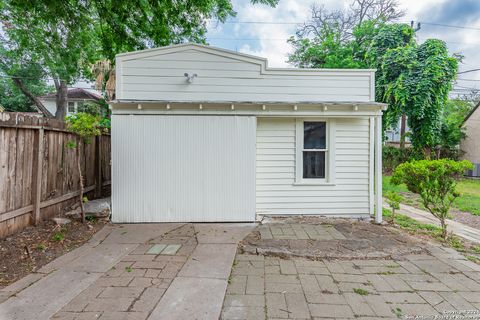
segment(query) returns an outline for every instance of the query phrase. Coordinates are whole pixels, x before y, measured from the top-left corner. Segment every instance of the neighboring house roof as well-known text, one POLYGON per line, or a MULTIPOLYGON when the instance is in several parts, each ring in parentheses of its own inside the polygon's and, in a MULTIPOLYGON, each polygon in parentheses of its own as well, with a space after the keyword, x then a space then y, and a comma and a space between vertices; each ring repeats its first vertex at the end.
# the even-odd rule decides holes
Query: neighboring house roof
POLYGON ((477 109, 479 109, 480 104, 480 100, 476 105, 468 114, 465 118, 462 124, 463 124, 475 113, 477 109))
MULTIPOLYGON (((81 88, 71 88, 73 89, 68 89, 68 92, 67 99, 82 100, 94 100, 98 101, 98 100, 102 99, 102 96, 96 93, 88 91, 88 90, 81 88)), ((55 99, 56 97, 56 93, 50 93, 39 98, 43 99, 55 99)))

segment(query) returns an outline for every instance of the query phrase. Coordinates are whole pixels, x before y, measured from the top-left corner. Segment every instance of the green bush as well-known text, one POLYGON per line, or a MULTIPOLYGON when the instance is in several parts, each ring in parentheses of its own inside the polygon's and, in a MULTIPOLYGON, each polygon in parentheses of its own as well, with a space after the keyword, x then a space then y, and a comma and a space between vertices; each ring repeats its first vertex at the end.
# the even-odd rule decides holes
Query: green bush
POLYGON ((395 211, 399 209, 400 209, 400 203, 404 198, 400 195, 394 191, 388 191, 385 195, 386 200, 390 207, 392 211, 391 219, 390 221, 391 223, 395 223, 395 211))
POLYGON ((445 240, 447 236, 447 231, 446 220, 449 214, 450 208, 453 202, 459 195, 456 189, 457 182, 462 176, 466 170, 472 168, 472 164, 468 161, 464 160, 459 162, 442 158, 441 160, 423 160, 407 162, 399 165, 395 170, 391 180, 392 183, 396 185, 404 183, 411 192, 419 194, 425 208, 434 216, 439 219, 442 229, 442 236, 445 240))
POLYGON ((392 146, 384 146, 382 151, 383 155, 383 171, 386 173, 394 172, 393 171, 396 167, 402 163, 409 161, 416 160, 420 160, 424 158, 421 152, 416 151, 412 148, 406 148, 402 149, 392 146))

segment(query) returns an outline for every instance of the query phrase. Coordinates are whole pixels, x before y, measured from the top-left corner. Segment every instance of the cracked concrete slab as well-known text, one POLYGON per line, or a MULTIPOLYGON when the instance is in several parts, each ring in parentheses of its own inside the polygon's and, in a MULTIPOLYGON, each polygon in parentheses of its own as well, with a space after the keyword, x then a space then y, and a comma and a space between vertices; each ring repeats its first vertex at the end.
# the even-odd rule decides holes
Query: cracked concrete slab
POLYGON ((19 320, 48 319, 59 310, 67 303, 101 276, 101 273, 81 272, 67 271, 63 270, 54 272, 12 297, 0 305, 0 319, 19 320))
POLYGON ((236 252, 237 244, 199 244, 193 252, 180 272, 178 276, 185 277, 213 278, 222 279, 228 279, 236 252))
POLYGON ((179 227, 185 224, 181 223, 154 223, 150 224, 124 224, 120 225, 112 231, 109 235, 102 243, 128 244, 137 244, 144 243, 159 236, 179 227))
POLYGON ((220 314, 227 285, 227 281, 220 279, 176 277, 165 294, 148 319, 153 320, 170 319, 168 320, 200 319, 218 319, 220 314))

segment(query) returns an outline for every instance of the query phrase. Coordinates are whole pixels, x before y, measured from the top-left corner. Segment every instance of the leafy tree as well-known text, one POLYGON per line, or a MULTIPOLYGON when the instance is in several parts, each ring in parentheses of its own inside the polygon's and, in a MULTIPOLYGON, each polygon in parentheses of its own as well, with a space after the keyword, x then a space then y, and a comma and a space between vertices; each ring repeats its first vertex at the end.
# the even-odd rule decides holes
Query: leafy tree
POLYGON ((437 158, 441 158, 445 157, 449 158, 456 159, 460 156, 461 151, 458 147, 461 141, 465 136, 464 128, 462 126, 465 118, 473 107, 472 103, 468 101, 459 99, 456 99, 447 101, 443 109, 439 140, 439 148, 437 148, 437 158))
POLYGON ((398 184, 405 183, 409 191, 419 194, 422 200, 422 203, 427 210, 440 221, 443 239, 447 239, 447 229, 446 220, 448 216, 450 208, 453 202, 459 195, 456 189, 457 181, 461 178, 465 171, 474 167, 470 162, 465 160, 460 162, 446 159, 440 160, 422 160, 403 163, 396 168, 392 177, 391 183, 398 185, 398 184))
MULTIPOLYGON (((31 112, 35 111, 35 109, 32 105, 32 100, 25 95, 14 82, 15 80, 9 76, 0 72, 0 106, 4 107, 6 111, 31 112)), ((24 65, 22 69, 17 71, 17 75, 23 76, 23 84, 27 89, 27 91, 32 93, 35 99, 38 96, 44 95, 50 91, 49 87, 43 79, 41 78, 43 73, 41 67, 37 65, 24 65)))
POLYGON ((63 120, 66 113, 67 86, 72 84, 82 76, 88 77, 89 73, 88 64, 94 61, 97 44, 91 27, 93 22, 90 14, 88 2, 71 0, 63 1, 14 0, 5 0, 0 5, 0 19, 3 23, 3 31, 2 35, 3 52, 0 65, 3 72, 14 77, 16 86, 44 113, 49 116, 40 100, 34 99, 34 95, 25 84, 26 79, 16 72, 16 67, 31 63, 37 63, 43 70, 44 76, 53 80, 57 94, 57 109, 55 117, 63 120))
MULTIPOLYGON (((206 36, 206 20, 214 18, 223 23, 228 18, 236 15, 230 0, 164 1, 124 0, 91 0, 94 10, 94 16, 98 18, 98 22, 96 26, 101 44, 103 57, 113 62, 115 55, 119 53, 191 41, 197 43, 204 43, 206 36)), ((265 4, 275 6, 279 0, 251 0, 252 4, 265 4)))
POLYGON ((415 41, 413 28, 405 24, 385 23, 381 17, 376 20, 367 20, 354 27, 351 35, 345 41, 341 35, 341 20, 336 24, 329 22, 317 30, 313 39, 308 38, 297 32, 297 37, 289 40, 296 50, 289 58, 290 62, 300 67, 339 68, 361 68, 368 67, 377 69, 376 84, 376 101, 388 103, 389 107, 384 114, 384 127, 395 126, 400 118, 408 120, 412 133, 411 141, 414 147, 422 150, 427 158, 440 142, 440 136, 443 107, 447 101, 457 69, 458 57, 449 55, 445 43, 435 39, 430 39, 419 45, 415 41))
POLYGON ((403 47, 387 50, 380 65, 377 84, 378 90, 377 97, 380 101, 388 103, 390 110, 386 112, 386 125, 397 122, 402 113, 408 116, 408 124, 412 131, 411 140, 413 146, 424 151, 426 157, 430 158, 432 150, 440 143, 439 138, 442 116, 442 110, 448 99, 448 94, 452 88, 452 84, 457 72, 458 62, 456 58, 450 56, 444 42, 436 39, 430 39, 419 45, 409 44, 403 47))
MULTIPOLYGON (((106 58, 112 62, 117 53, 189 41, 205 43, 206 21, 213 18, 223 22, 229 17, 236 15, 230 0, 167 1, 157 0, 150 1, 140 0, 75 0, 53 1, 29 0, 5 0, 0 3, 0 20, 3 24, 3 33, 0 33, 3 53, 0 57, 0 67, 4 73, 15 76, 16 84, 26 96, 32 99, 39 109, 49 116, 41 101, 33 99, 34 95, 24 85, 24 78, 18 76, 11 67, 31 62, 37 62, 42 68, 46 76, 53 79, 57 93, 57 107, 56 118, 63 119, 66 113, 67 86, 82 78, 91 78, 91 67, 94 61, 106 58)), ((279 0, 250 0, 254 4, 258 3, 276 5, 279 0)))
POLYGON ((77 135, 76 141, 68 141, 65 147, 72 149, 76 149, 77 157, 77 168, 79 176, 79 184, 80 194, 79 198, 82 218, 82 222, 85 222, 84 200, 83 196, 84 190, 84 186, 83 177, 81 169, 81 151, 83 145, 91 143, 93 137, 100 135, 107 130, 101 126, 101 117, 97 115, 93 115, 85 112, 80 112, 66 117, 67 128, 73 133, 77 135))

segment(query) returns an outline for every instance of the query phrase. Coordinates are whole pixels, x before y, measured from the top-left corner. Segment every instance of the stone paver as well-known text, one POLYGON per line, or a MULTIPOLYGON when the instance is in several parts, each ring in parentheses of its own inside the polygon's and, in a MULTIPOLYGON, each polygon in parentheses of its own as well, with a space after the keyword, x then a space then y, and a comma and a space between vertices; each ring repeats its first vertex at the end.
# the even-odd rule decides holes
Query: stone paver
MULTIPOLYGON (((219 319, 228 281, 238 242, 255 227, 251 224, 157 224, 139 225, 109 225, 97 234, 85 245, 54 261, 32 274, 6 288, 0 290, 0 319, 69 319, 73 320, 90 319, 111 320, 128 319, 136 320, 155 319, 219 319), (198 244, 197 235, 201 235, 202 243, 198 244)), ((238 290, 242 296, 247 292, 263 297, 263 278, 253 277, 249 279, 245 278, 243 284, 238 290)), ((258 308, 253 306, 246 312, 250 315, 265 314, 258 308)), ((236 309, 233 305, 230 314, 235 317, 236 309)))
MULTIPOLYGON (((222 313, 222 319, 388 319, 410 316, 438 316, 450 313, 469 312, 480 318, 480 271, 476 270, 476 265, 467 266, 463 263, 458 263, 458 268, 454 267, 449 257, 462 262, 467 260, 446 248, 431 245, 427 248, 436 254, 409 255, 400 260, 380 260, 376 259, 354 260, 333 260, 315 261, 298 258, 285 259, 274 257, 266 257, 237 253, 222 313), (262 285, 257 285, 254 291, 248 292, 249 278, 258 282, 263 281, 262 285), (260 314, 261 307, 265 310, 265 314, 260 314)), ((273 238, 282 235, 287 236, 284 228, 269 228, 273 238)), ((307 228, 306 233, 314 231, 307 228)))

